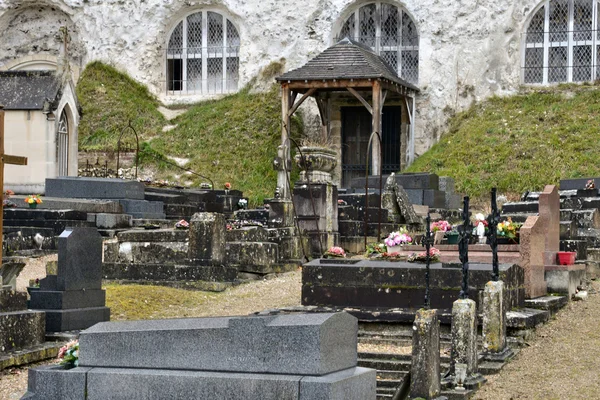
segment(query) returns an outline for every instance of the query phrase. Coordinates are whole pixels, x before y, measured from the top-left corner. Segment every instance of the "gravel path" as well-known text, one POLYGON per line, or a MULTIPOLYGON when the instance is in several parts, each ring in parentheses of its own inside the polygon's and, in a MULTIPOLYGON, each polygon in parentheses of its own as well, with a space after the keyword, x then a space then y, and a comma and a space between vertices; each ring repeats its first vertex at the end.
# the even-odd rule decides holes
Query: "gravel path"
MULTIPOLYGON (((559 312, 554 320, 537 330, 535 339, 530 342, 528 347, 524 348, 513 361, 508 364, 499 375, 488 377, 489 381, 475 396, 475 400, 546 399, 600 399, 600 325, 598 321, 600 317, 600 295, 592 293, 585 302, 572 302, 559 312)), ((593 282, 592 291, 600 291, 600 282, 593 282)))

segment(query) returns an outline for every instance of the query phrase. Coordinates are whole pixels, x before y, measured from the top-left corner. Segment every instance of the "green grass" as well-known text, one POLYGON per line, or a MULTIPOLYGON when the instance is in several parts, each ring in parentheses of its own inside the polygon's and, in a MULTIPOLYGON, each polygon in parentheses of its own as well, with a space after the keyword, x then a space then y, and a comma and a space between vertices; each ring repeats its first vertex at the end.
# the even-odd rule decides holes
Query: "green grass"
MULTIPOLYGON (((80 151, 98 150, 105 151, 116 151, 119 136, 131 121, 132 125, 142 140, 156 136, 166 123, 164 117, 157 109, 159 102, 148 90, 145 86, 140 84, 128 76, 105 64, 98 62, 93 62, 86 67, 77 85, 76 91, 83 113, 79 127, 79 145, 80 151)), ((131 133, 127 132, 123 137, 130 142, 131 133)))
POLYGON ((560 179, 593 176, 600 176, 600 163, 596 162, 600 150, 600 89, 589 85, 562 85, 557 87, 525 91, 510 97, 495 97, 475 105, 451 119, 448 131, 437 144, 416 160, 406 172, 428 171, 443 176, 453 176, 456 180, 457 190, 477 198, 487 196, 491 187, 497 187, 500 192, 511 194, 521 193, 527 190, 541 190, 547 184, 558 184, 560 179))
MULTIPOLYGON (((273 168, 272 163, 277 154, 277 148, 280 143, 281 133, 280 113, 281 107, 278 89, 275 85, 269 92, 253 94, 246 88, 237 93, 218 100, 200 103, 192 107, 184 114, 170 122, 178 127, 154 139, 149 145, 156 153, 189 159, 188 168, 213 179, 217 188, 222 188, 225 182, 230 182, 233 188, 241 190, 250 198, 252 204, 261 203, 263 198, 272 197, 276 182, 276 172, 273 168)), ((302 129, 301 119, 295 118, 292 125, 292 135, 298 137, 302 129)), ((196 182, 203 180, 189 176, 196 182)))
MULTIPOLYGON (((276 184, 276 173, 272 166, 281 137, 281 106, 278 86, 273 86, 268 92, 252 93, 248 87, 230 96, 189 106, 184 114, 168 122, 156 109, 160 104, 145 87, 124 74, 107 65, 96 62, 88 65, 78 84, 77 91, 83 111, 83 115, 79 130, 79 142, 80 150, 114 151, 120 134, 130 120, 140 136, 141 157, 140 164, 142 168, 150 168, 156 171, 155 179, 166 179, 183 185, 187 180, 194 187, 208 180, 185 172, 175 167, 169 157, 188 159, 185 168, 212 179, 219 190, 226 182, 230 182, 233 189, 242 190, 249 199, 251 205, 261 204, 264 198, 272 197, 276 184), (172 130, 163 134, 162 128, 166 125, 178 125, 172 130)), ((295 116, 292 122, 292 136, 299 137, 302 131, 302 120, 295 116)), ((273 68, 283 68, 278 63, 273 68)))

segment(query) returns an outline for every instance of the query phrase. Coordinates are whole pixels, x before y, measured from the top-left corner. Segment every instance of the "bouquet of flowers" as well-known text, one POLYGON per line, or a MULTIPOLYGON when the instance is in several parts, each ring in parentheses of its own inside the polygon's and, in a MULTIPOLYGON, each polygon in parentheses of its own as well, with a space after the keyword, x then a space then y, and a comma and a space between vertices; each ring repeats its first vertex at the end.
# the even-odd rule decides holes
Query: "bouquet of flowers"
POLYGON ((392 232, 388 236, 384 241, 385 245, 388 247, 398 246, 412 243, 412 237, 408 235, 406 228, 402 228, 398 231, 392 232))
POLYGON ((12 190, 8 189, 3 194, 3 207, 8 208, 16 207, 17 205, 13 202, 10 199, 11 196, 15 194, 14 193, 12 190))
POLYGON ((78 366, 79 362, 78 360, 79 356, 79 343, 76 339, 68 343, 64 346, 60 348, 57 358, 61 360, 60 364, 64 366, 67 370, 78 366))
POLYGON ((41 197, 40 199, 39 195, 30 195, 26 197, 24 201, 28 204, 41 204, 42 202, 41 197))
POLYGON ((346 254, 343 248, 334 246, 332 247, 331 247, 325 252, 324 257, 327 258, 331 258, 335 257, 336 258, 345 258, 346 254))
POLYGON ((447 232, 452 230, 452 226, 448 221, 444 220, 439 220, 441 221, 432 222, 431 227, 432 232, 442 231, 443 232, 447 232))
POLYGON ((247 209, 248 204, 248 200, 243 198, 239 200, 237 204, 238 209, 244 210, 247 209))
POLYGON ((376 257, 381 255, 382 254, 386 253, 386 246, 382 243, 371 243, 367 245, 366 254, 364 254, 368 257, 376 257))
MULTIPOLYGON (((418 253, 414 253, 408 257, 408 261, 411 262, 426 262, 427 253, 426 251, 424 252, 418 253)), ((434 247, 433 247, 429 249, 430 262, 439 262, 440 260, 440 251, 434 247)))
POLYGON ((497 227, 497 232, 498 236, 507 238, 513 240, 517 238, 520 229, 523 224, 513 222, 510 217, 504 221, 499 223, 497 227))
POLYGON ((175 228, 178 229, 189 229, 189 223, 184 219, 182 219, 175 224, 175 228))

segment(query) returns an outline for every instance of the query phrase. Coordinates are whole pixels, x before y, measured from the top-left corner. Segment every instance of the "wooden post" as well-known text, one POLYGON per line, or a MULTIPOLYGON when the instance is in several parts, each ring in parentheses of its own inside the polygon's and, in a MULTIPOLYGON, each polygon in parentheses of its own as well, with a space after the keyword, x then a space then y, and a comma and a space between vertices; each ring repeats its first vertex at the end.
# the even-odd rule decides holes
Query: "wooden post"
MULTIPOLYGON (((381 137, 383 136, 381 131, 382 123, 382 93, 380 80, 375 80, 372 87, 373 91, 372 96, 373 100, 372 113, 372 132, 378 132, 381 137)), ((372 146, 371 156, 372 154, 372 168, 371 175, 382 175, 381 167, 383 160, 380 159, 381 149, 381 145, 378 140, 374 139, 372 146)))
MULTIPOLYGON (((282 127, 280 153, 281 160, 284 166, 287 166, 287 163, 290 158, 290 151, 288 138, 290 131, 290 118, 289 114, 290 108, 290 90, 287 84, 282 84, 282 127)), ((289 187, 288 188, 289 173, 286 168, 278 169, 277 185, 280 190, 282 200, 290 200, 291 198, 289 187)))
MULTIPOLYGON (((0 105, 0 189, 2 190, 2 194, 4 194, 4 164, 23 165, 27 165, 27 158, 17 156, 5 155, 4 148, 4 127, 5 113, 3 105, 0 105)), ((0 265, 2 264, 3 248, 3 201, 0 205, 0 265)))

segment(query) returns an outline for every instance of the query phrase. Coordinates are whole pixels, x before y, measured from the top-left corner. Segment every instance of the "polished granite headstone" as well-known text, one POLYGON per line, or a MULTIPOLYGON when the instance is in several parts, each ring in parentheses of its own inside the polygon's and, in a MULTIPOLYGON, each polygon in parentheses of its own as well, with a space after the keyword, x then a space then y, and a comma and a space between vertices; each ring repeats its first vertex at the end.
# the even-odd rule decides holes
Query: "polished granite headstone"
POLYGON ((85 329, 99 322, 110 320, 110 309, 105 306, 105 291, 101 289, 102 279, 102 238, 95 228, 67 228, 59 237, 59 248, 57 274, 48 276, 40 281, 40 290, 32 292, 29 307, 46 312, 46 331, 54 332, 85 329))
POLYGON ((67 398, 72 393, 84 394, 90 399, 220 399, 269 400, 295 399, 306 400, 376 400, 376 370, 357 367, 357 342, 358 324, 356 318, 344 313, 315 313, 266 316, 231 317, 102 323, 82 332, 80 338, 80 364, 76 369, 66 370, 56 367, 44 367, 30 370, 28 390, 23 399, 67 398))

